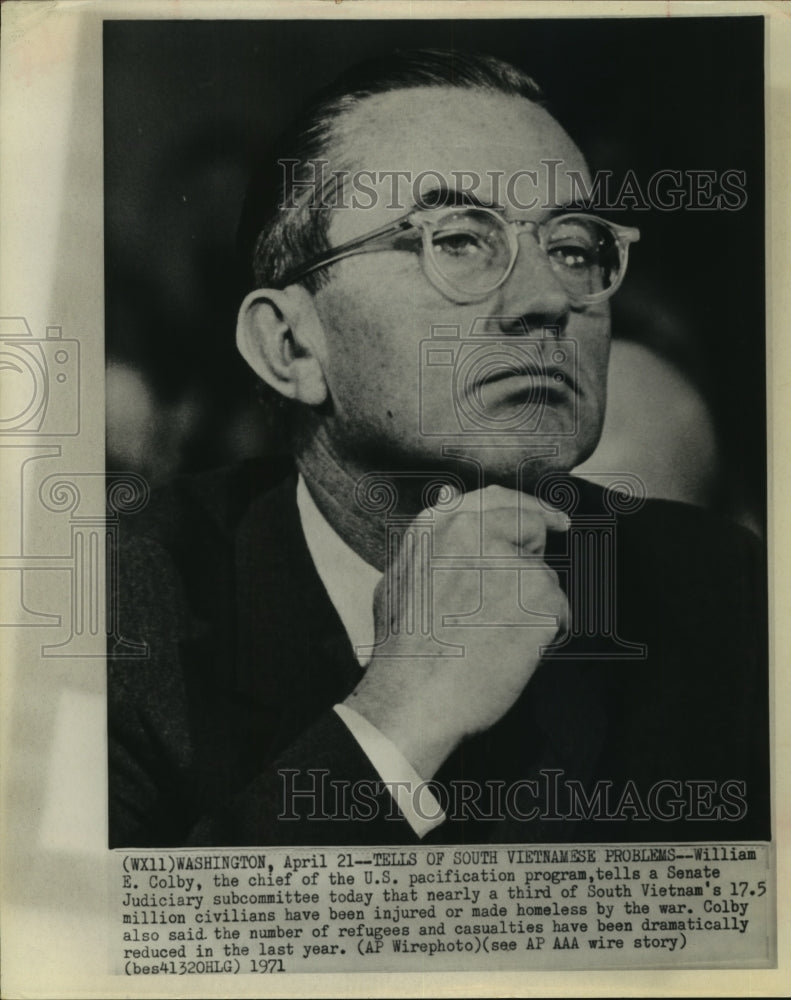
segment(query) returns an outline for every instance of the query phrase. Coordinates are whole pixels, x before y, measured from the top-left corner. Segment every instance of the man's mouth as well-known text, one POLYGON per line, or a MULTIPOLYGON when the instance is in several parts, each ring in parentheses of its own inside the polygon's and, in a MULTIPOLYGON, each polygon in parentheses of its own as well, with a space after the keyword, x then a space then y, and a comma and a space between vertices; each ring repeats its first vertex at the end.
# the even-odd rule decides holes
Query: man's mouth
POLYGON ((570 392, 576 394, 578 387, 573 375, 569 372, 557 367, 542 367, 534 365, 507 364, 500 362, 493 363, 490 369, 476 372, 477 377, 472 387, 472 393, 483 406, 493 396, 499 398, 504 391, 509 396, 517 394, 521 397, 534 395, 536 402, 559 400, 570 392))

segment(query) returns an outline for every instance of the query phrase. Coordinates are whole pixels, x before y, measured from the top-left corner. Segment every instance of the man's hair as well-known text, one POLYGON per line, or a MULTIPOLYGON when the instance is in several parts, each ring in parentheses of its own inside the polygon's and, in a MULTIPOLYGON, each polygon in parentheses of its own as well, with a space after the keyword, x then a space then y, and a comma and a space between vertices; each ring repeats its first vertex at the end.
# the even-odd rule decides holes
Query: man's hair
MULTIPOLYGON (((249 192, 240 233, 241 244, 252 250, 252 271, 256 287, 278 287, 288 273, 329 247, 327 235, 333 196, 325 191, 325 201, 311 206, 309 186, 314 184, 316 161, 329 160, 327 175, 331 177, 333 152, 340 152, 342 140, 341 127, 346 115, 368 97, 399 90, 446 87, 487 90, 524 98, 534 103, 543 104, 541 90, 529 75, 500 59, 484 54, 434 50, 396 50, 382 57, 370 59, 351 67, 317 96, 282 137, 272 166, 277 174, 260 173, 249 192)), ((328 279, 322 269, 303 278, 304 285, 313 293, 328 279)))

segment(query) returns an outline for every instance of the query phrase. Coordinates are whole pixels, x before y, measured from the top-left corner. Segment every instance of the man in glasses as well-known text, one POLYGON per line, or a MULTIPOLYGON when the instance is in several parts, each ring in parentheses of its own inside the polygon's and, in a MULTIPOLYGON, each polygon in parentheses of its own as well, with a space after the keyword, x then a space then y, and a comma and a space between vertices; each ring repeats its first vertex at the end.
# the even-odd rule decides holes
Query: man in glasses
POLYGON ((255 220, 254 287, 239 310, 238 347, 276 405, 294 464, 265 466, 183 487, 143 521, 143 540, 121 559, 130 580, 123 618, 151 646, 151 660, 111 680, 114 844, 370 843, 678 839, 765 836, 765 671, 759 602, 761 581, 746 538, 685 507, 658 503, 584 483, 568 475, 597 445, 604 415, 610 334, 609 299, 624 278, 629 248, 640 234, 581 208, 578 194, 591 180, 584 158, 523 73, 493 58, 419 51, 355 69, 313 105, 284 140, 275 210, 255 220))

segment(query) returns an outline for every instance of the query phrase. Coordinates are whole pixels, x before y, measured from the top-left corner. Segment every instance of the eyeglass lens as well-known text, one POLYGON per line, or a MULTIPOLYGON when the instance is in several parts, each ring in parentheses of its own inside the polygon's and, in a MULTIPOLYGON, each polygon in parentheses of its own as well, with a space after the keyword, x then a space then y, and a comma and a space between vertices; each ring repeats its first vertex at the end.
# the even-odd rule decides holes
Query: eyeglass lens
MULTIPOLYGON (((515 243, 509 233, 508 223, 489 213, 469 209, 448 214, 431 226, 430 250, 436 267, 450 285, 458 289, 460 293, 480 294, 496 287, 511 266, 515 243)), ((544 224, 541 243, 553 269, 570 295, 580 298, 599 294, 615 284, 619 278, 622 265, 622 253, 613 233, 602 221, 575 215, 553 217, 544 224)))

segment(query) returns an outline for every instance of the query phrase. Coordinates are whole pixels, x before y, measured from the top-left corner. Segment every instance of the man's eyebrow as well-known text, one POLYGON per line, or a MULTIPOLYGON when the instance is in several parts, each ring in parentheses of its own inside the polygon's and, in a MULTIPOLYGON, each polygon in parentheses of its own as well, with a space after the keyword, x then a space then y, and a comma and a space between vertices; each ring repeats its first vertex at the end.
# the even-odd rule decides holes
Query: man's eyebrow
POLYGON ((549 209, 549 216, 553 217, 571 213, 577 213, 590 214, 591 206, 583 200, 573 200, 553 207, 549 209))
POLYGON ((502 205, 490 199, 482 199, 472 192, 467 190, 454 187, 441 183, 433 186, 427 190, 419 193, 415 201, 415 207, 422 208, 469 207, 486 208, 501 212, 504 210, 502 205))
MULTIPOLYGON (((443 184, 438 184, 419 194, 415 200, 414 207, 425 209, 452 207, 462 207, 485 208, 504 214, 508 207, 491 199, 482 198, 471 191, 443 184)), ((572 213, 590 213, 590 205, 583 200, 577 199, 548 207, 548 217, 554 217, 572 213)))

